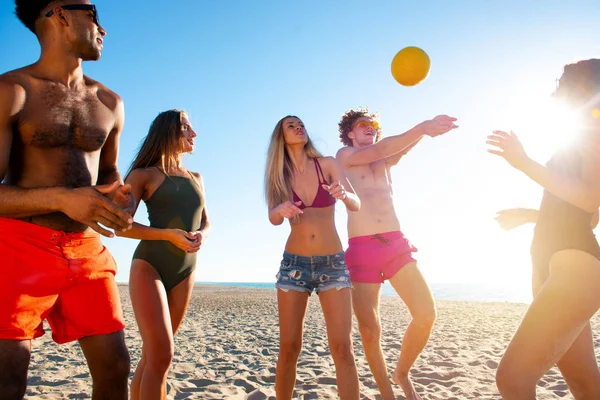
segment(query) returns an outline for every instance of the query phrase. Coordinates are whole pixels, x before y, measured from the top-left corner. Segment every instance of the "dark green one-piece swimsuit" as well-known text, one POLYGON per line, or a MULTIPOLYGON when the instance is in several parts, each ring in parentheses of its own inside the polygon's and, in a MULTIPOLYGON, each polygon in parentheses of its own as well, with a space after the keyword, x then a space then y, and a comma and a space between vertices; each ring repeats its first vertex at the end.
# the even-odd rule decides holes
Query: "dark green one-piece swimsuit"
MULTIPOLYGON (((200 226, 205 202, 201 187, 190 172, 190 177, 172 176, 165 175, 165 179, 146 202, 150 226, 162 229, 180 229, 188 232, 200 230, 200 226)), ((157 241, 141 240, 132 258, 146 261, 157 270, 167 291, 179 284, 194 271, 196 262, 196 253, 186 253, 168 241, 157 241)))

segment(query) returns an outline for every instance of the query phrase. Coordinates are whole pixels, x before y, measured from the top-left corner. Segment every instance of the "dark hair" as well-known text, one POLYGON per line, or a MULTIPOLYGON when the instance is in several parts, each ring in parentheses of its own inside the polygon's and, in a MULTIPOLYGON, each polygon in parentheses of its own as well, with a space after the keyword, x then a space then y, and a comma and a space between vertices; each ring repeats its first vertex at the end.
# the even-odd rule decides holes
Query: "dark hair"
POLYGON ((380 140, 382 135, 381 130, 377 122, 377 118, 376 114, 371 114, 368 109, 349 110, 343 115, 341 120, 338 125, 338 129, 340 133, 339 137, 342 143, 346 146, 352 146, 352 140, 348 136, 349 132, 351 132, 357 120, 361 118, 368 118, 372 122, 374 122, 375 127, 377 131, 376 142, 380 140))
POLYGON ((42 10, 55 0, 15 0, 15 13, 19 20, 32 32, 36 35, 35 26, 36 22, 40 15, 42 10))
POLYGON ((600 91, 600 59, 589 59, 565 65, 555 95, 559 97, 567 100, 575 105, 584 105, 598 95, 600 91))

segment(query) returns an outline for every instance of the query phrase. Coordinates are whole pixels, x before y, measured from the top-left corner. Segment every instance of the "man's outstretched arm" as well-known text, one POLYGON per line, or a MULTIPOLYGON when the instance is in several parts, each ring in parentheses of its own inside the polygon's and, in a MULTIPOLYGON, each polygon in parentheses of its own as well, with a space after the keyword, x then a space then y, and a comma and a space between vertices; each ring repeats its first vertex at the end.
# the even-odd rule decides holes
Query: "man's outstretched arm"
POLYGON ((353 166, 366 165, 379 160, 398 155, 398 153, 409 150, 425 135, 434 137, 441 135, 457 127, 454 123, 457 119, 444 115, 440 115, 431 120, 425 121, 417 125, 405 133, 388 137, 381 140, 373 145, 362 148, 354 149, 354 151, 350 151, 343 149, 338 152, 337 159, 345 169, 353 166))
POLYGON ((400 160, 402 158, 411 150, 421 141, 422 137, 418 139, 406 148, 400 152, 391 156, 390 156, 385 159, 386 164, 390 167, 396 165, 400 160))

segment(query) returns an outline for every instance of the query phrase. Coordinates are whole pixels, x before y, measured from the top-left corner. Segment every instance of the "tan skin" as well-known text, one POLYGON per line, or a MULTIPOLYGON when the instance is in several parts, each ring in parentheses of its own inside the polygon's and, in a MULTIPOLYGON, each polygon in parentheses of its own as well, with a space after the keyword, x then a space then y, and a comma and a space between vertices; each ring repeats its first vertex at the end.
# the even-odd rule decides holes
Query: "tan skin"
MULTIPOLYGON (((42 14, 54 9, 54 16, 38 18, 37 35, 41 45, 41 56, 37 63, 0 75, 0 202, 0 216, 24 220, 38 225, 68 232, 81 232, 93 230, 111 238, 114 234, 99 223, 113 230, 123 231, 129 229, 133 221, 130 213, 134 206, 128 186, 124 186, 117 168, 119 140, 124 118, 123 104, 119 96, 100 83, 84 75, 82 69, 82 61, 99 59, 106 30, 94 23, 89 11, 64 11, 53 2, 42 14)), ((127 376, 129 369, 129 359, 122 332, 89 337, 79 340, 93 379, 93 399, 127 399, 127 376)), ((21 398, 25 390, 27 371, 30 355, 30 341, 0 340, 0 399, 21 398)), ((73 4, 89 4, 88 0, 72 0, 73 4)))
MULTIPOLYGON (((513 209, 507 209, 498 211, 497 215, 495 218, 502 229, 511 230, 528 223, 537 223, 538 210, 522 208, 515 208, 513 209)), ((592 229, 596 228, 599 222, 599 211, 597 210, 593 215, 591 223, 592 229)))
MULTIPOLYGON (((544 277, 534 273, 533 290, 534 299, 501 360, 496 376, 497 386, 505 400, 532 400, 536 398, 535 387, 542 377, 554 364, 558 366, 575 399, 588 400, 600 398, 600 373, 594 351, 594 344, 589 320, 600 308, 600 293, 596 285, 600 278, 600 261, 588 253, 573 249, 567 249, 555 253, 550 260, 549 275, 544 277)), ((488 137, 487 144, 491 146, 489 152, 503 158, 512 166, 522 172, 556 196, 594 215, 592 219, 593 228, 598 222, 598 208, 600 204, 600 160, 598 156, 600 125, 597 120, 587 118, 589 133, 583 139, 582 148, 592 150, 583 153, 581 178, 574 178, 554 172, 529 158, 518 138, 514 132, 495 131, 488 137)), ((537 220, 536 210, 523 211, 505 210, 500 212, 498 220, 502 227, 506 229, 537 220)))
MULTIPOLYGON (((361 199, 362 206, 359 212, 348 214, 348 233, 350 238, 400 230, 400 224, 394 209, 391 170, 424 136, 436 137, 456 128, 455 118, 441 115, 420 124, 405 133, 388 137, 376 142, 377 130, 368 117, 358 118, 348 135, 353 145, 340 149, 336 157, 346 172, 349 179, 361 199)), ((408 400, 421 400, 409 377, 410 369, 427 342, 432 330, 436 315, 434 301, 430 290, 415 262, 406 265, 389 280, 390 283, 409 309, 412 319, 402 339, 402 349, 397 366, 392 376, 392 381, 400 386, 408 400)), ((352 282, 355 289, 352 296, 354 312, 357 318, 367 360, 383 399, 388 400, 395 398, 381 346, 381 328, 379 310, 379 304, 381 283, 352 282)))
MULTIPOLYGON (((190 274, 186 279, 167 292, 156 269, 146 261, 135 258, 130 271, 129 287, 132 304, 143 343, 142 356, 131 383, 131 400, 139 400, 166 399, 166 376, 172 360, 174 349, 174 337, 187 311, 194 283, 194 274, 190 274)), ((201 220, 201 230, 188 232, 177 229, 161 229, 134 223, 133 229, 118 235, 143 240, 166 240, 183 250, 190 253, 197 252, 201 247, 208 234, 211 226, 205 206, 201 220)), ((134 198, 147 201, 163 182, 166 178, 165 174, 157 169, 158 165, 154 167, 134 170, 129 174, 126 184, 131 185, 131 192, 134 198)), ((182 137, 179 144, 181 151, 178 157, 179 162, 175 169, 166 172, 171 176, 189 177, 188 171, 181 166, 182 155, 193 151, 196 134, 186 116, 182 117, 182 137)), ((204 191, 202 176, 198 173, 192 172, 194 178, 204 191)))
MULTIPOLYGON (((334 360, 339 395, 342 400, 359 399, 359 386, 351 339, 351 293, 349 287, 341 290, 334 289, 321 292, 319 298, 325 319, 330 350, 334 360)), ((292 201, 269 206, 269 221, 275 225, 280 225, 284 220, 299 216, 299 222, 291 224, 291 232, 285 247, 287 252, 303 256, 336 254, 342 251, 342 246, 335 228, 334 217, 334 206, 323 208, 308 208, 301 210, 292 201)), ((293 291, 278 290, 278 299, 280 334, 280 348, 276 372, 276 398, 280 400, 292 398, 296 377, 297 360, 302 346, 303 327, 309 294, 293 291)), ((286 119, 283 124, 286 149, 294 164, 293 189, 308 206, 316 196, 318 178, 314 163, 306 154, 304 150, 308 137, 302 121, 297 118, 292 117, 286 119)), ((351 211, 359 210, 360 202, 337 162, 331 156, 318 159, 327 182, 333 182, 325 187, 332 196, 339 200, 351 211)))

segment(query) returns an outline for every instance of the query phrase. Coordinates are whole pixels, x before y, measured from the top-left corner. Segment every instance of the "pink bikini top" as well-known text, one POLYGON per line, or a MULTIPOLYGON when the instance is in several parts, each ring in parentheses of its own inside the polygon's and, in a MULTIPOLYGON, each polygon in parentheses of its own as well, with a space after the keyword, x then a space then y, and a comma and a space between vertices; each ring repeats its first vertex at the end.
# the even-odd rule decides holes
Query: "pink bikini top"
MULTIPOLYGON (((298 206, 301 210, 307 208, 323 208, 331 206, 335 204, 336 199, 329 194, 322 186, 323 184, 328 185, 324 177, 321 167, 316 158, 314 158, 315 167, 317 172, 319 183, 317 192, 312 204, 308 206, 303 203, 299 206, 298 206)), ((294 202, 302 201, 292 189, 293 194, 294 198, 294 202)))

